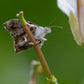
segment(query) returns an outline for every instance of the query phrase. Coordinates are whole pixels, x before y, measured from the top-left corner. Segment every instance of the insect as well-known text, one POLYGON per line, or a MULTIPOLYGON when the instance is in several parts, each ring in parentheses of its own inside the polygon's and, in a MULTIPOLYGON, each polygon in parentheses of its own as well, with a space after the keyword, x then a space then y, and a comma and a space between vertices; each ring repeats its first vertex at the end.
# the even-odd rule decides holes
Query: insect
MULTIPOLYGON (((14 46, 15 52, 19 52, 23 50, 28 49, 32 47, 33 47, 34 43, 32 43, 24 30, 19 20, 17 19, 14 19, 10 20, 3 24, 3 25, 8 32, 9 32, 12 37, 14 41, 14 46)), ((27 26, 29 27, 31 32, 32 32, 33 35, 36 40, 36 41, 38 45, 39 43, 40 49, 43 44, 44 42, 45 41, 48 39, 44 38, 46 34, 51 33, 51 29, 47 27, 45 27, 39 26, 31 22, 27 22, 27 26)))

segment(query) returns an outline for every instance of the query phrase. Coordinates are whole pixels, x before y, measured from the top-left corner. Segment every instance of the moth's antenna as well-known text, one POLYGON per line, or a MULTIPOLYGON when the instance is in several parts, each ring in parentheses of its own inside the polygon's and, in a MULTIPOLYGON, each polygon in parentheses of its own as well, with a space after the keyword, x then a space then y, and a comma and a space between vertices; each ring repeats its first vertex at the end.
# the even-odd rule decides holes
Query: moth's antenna
POLYGON ((50 26, 51 24, 55 22, 56 18, 56 16, 48 25, 47 27, 53 28, 51 27, 55 28, 59 28, 62 29, 64 27, 60 26, 50 26))
POLYGON ((60 26, 50 26, 50 28, 54 27, 52 28, 58 28, 62 29, 64 27, 60 26))
POLYGON ((48 25, 48 28, 54 21, 55 23, 56 18, 56 16, 48 25))

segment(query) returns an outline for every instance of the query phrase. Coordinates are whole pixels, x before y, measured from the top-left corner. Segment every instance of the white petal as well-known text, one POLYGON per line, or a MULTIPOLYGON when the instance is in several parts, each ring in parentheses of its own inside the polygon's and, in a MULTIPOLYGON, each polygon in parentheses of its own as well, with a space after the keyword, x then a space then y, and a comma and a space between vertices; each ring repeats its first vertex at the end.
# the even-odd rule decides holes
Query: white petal
POLYGON ((70 22, 71 29, 73 36, 75 40, 78 45, 82 46, 83 43, 82 42, 80 31, 79 26, 79 24, 73 13, 74 12, 70 12, 69 22, 70 22))
POLYGON ((71 11, 73 12, 77 19, 77 0, 57 0, 57 4, 60 9, 67 15, 69 16, 71 11))

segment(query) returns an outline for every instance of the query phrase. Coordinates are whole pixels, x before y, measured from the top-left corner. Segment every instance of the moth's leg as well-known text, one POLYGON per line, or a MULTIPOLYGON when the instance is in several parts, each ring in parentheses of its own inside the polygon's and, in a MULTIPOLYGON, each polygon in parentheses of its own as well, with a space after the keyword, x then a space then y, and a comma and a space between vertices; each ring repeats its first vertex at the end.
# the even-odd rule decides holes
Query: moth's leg
MULTIPOLYGON (((29 46, 33 46, 35 44, 33 42, 29 42, 29 46)), ((36 44, 39 44, 40 42, 41 41, 36 41, 36 44)))
POLYGON ((44 43, 44 41, 40 41, 42 42, 39 44, 40 49, 44 43))
POLYGON ((43 38, 39 38, 43 41, 46 41, 48 39, 41 37, 43 38))
MULTIPOLYGON (((44 38, 39 39, 41 40, 36 41, 36 44, 40 44, 39 45, 41 49, 42 44, 43 46, 44 41, 48 40, 44 38)), ((29 42, 29 45, 32 46, 35 44, 33 42, 29 42)))
POLYGON ((36 41, 36 44, 39 44, 40 42, 40 40, 36 41))
POLYGON ((29 45, 32 46, 35 44, 33 42, 29 42, 29 45))

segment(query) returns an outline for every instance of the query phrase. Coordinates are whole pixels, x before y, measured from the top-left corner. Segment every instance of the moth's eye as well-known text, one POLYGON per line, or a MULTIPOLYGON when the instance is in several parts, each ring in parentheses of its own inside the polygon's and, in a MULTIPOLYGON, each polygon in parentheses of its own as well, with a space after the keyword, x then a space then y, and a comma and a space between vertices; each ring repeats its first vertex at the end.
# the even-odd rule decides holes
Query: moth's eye
POLYGON ((35 32, 33 30, 32 34, 35 35, 35 32))
POLYGON ((30 28, 31 32, 34 28, 32 27, 30 28))

